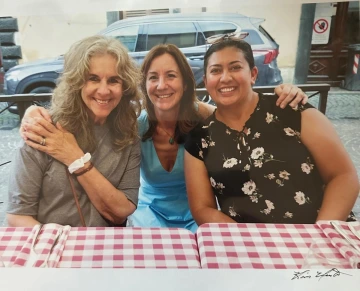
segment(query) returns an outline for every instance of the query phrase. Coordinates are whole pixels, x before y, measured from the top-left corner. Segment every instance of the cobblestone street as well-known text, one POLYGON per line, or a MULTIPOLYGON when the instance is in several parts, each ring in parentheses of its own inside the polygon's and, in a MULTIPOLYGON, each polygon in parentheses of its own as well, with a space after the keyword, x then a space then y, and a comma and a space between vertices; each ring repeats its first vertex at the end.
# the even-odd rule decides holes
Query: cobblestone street
MULTIPOLYGON (((329 94, 327 109, 327 116, 331 121, 350 155, 356 167, 359 178, 360 176, 360 92, 355 92, 341 91, 333 87, 329 94)), ((3 164, 11 160, 20 138, 18 133, 19 125, 19 120, 18 116, 10 113, 7 111, 0 114, 0 201, 0 226, 5 226, 5 213, 7 194, 9 172, 11 167, 11 163, 3 164)), ((355 215, 360 219, 360 199, 359 197, 354 208, 355 215)), ((318 98, 314 97, 309 102, 317 107, 318 98)), ((5 107, 5 103, 0 103, 0 110, 5 107)))

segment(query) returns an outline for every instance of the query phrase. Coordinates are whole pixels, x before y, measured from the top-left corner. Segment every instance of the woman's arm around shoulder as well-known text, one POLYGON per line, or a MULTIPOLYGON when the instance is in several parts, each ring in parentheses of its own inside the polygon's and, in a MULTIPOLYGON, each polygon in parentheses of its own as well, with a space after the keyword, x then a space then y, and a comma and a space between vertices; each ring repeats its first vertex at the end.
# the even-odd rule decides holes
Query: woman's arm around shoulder
MULTIPOLYGON (((274 92, 278 97, 277 102, 276 100, 276 105, 284 109, 290 102, 290 106, 294 108, 300 103, 302 104, 306 104, 308 100, 307 96, 301 89, 294 85, 290 84, 281 84, 275 88, 274 92)), ((214 111, 216 107, 210 104, 199 101, 198 103, 200 116, 204 119, 208 118, 214 111)))
POLYGON ((326 186, 323 200, 321 208, 318 214, 317 220, 346 220, 351 211, 359 192, 359 182, 355 168, 341 141, 331 123, 322 113, 315 109, 306 109, 301 114, 301 139, 303 143, 311 153, 326 186))
POLYGON ((27 140, 27 138, 25 134, 24 134, 26 130, 24 129, 24 125, 28 123, 32 124, 36 122, 35 118, 41 118, 46 120, 51 123, 52 123, 51 117, 49 113, 45 108, 33 105, 26 109, 23 119, 21 121, 21 125, 19 130, 21 137, 25 140, 27 140))

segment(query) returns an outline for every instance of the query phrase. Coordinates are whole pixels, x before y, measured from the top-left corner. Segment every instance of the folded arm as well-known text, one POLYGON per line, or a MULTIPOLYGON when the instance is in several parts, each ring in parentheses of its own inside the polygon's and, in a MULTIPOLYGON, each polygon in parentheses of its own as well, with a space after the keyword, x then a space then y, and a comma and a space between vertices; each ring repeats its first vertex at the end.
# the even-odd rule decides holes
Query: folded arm
MULTIPOLYGON (((76 160, 84 156, 85 153, 81 150, 76 141, 75 137, 64 129, 59 124, 55 125, 41 118, 34 118, 36 123, 23 125, 27 131, 23 133, 27 138, 26 143, 33 148, 46 153, 54 158, 68 167, 72 163, 76 160), (44 136, 46 140, 46 145, 41 145, 40 143, 44 136)), ((94 166, 91 170, 82 175, 77 177, 78 181, 85 191, 94 206, 102 216, 114 223, 118 224, 124 222, 127 217, 135 211, 136 207, 127 197, 123 191, 114 187, 94 166)), ((130 185, 126 185, 127 188, 133 188, 132 191, 139 189, 139 181, 135 182, 134 177, 139 177, 140 155, 140 147, 138 143, 133 146, 127 165, 126 173, 121 178, 126 180, 132 177, 130 185)), ((90 166, 89 161, 84 167, 74 172, 77 173, 90 166)))
POLYGON ((35 217, 25 215, 9 214, 9 213, 6 215, 8 226, 13 227, 32 227, 38 224, 40 224, 41 223, 34 218, 35 217))

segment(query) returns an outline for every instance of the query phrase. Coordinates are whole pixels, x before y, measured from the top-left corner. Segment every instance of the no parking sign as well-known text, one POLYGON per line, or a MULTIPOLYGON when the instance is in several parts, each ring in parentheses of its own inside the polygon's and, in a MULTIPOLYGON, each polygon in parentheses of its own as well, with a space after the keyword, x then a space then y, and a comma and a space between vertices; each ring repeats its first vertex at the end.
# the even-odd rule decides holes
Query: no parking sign
POLYGON ((312 44, 326 44, 328 43, 330 31, 331 17, 317 16, 316 16, 314 20, 313 26, 312 39, 312 44))

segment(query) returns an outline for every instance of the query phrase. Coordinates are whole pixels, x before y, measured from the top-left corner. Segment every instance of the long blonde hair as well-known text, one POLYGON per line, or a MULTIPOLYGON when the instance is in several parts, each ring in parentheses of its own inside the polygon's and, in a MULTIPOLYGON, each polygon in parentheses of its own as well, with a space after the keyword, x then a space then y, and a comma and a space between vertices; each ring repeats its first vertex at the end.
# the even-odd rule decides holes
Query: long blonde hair
POLYGON ((65 56, 64 70, 59 83, 53 94, 52 103, 50 110, 54 122, 59 121, 63 127, 75 135, 80 147, 84 150, 93 151, 96 147, 96 142, 93 130, 93 123, 90 117, 86 106, 81 97, 81 90, 85 83, 90 69, 90 59, 94 56, 99 56, 108 54, 114 57, 117 62, 117 69, 118 75, 123 83, 123 95, 117 107, 113 109, 106 121, 112 133, 114 150, 120 150, 134 142, 138 135, 137 126, 137 118, 140 111, 140 98, 141 94, 139 89, 140 77, 140 73, 135 63, 128 54, 127 50, 118 40, 102 36, 92 36, 83 39, 73 44, 65 56))

